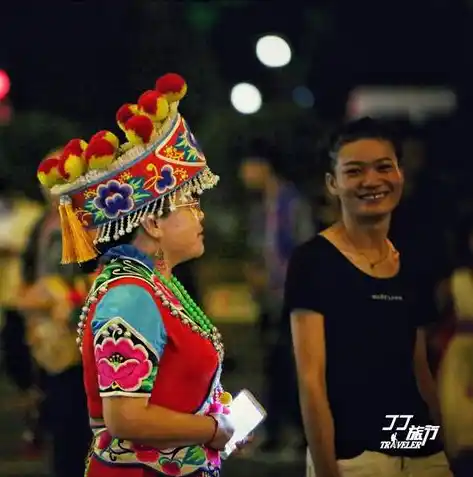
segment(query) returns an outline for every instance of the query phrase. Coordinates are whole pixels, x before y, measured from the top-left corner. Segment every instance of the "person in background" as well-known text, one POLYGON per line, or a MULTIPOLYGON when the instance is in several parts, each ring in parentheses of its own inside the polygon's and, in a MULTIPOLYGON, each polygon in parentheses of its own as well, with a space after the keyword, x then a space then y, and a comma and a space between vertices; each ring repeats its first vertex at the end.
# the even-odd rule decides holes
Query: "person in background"
MULTIPOLYGON (((433 156, 427 154, 425 142, 421 141, 417 132, 415 136, 411 128, 406 127, 407 138, 402 141, 404 188, 401 201, 392 217, 389 232, 389 238, 395 245, 402 257, 404 267, 415 267, 422 276, 423 287, 426 291, 426 297, 431 303, 425 310, 437 307, 438 288, 447 281, 451 270, 451 261, 447 239, 445 218, 450 214, 449 210, 452 206, 448 198, 438 192, 442 186, 433 156), (424 251, 421 255, 418 250, 424 251)), ((439 352, 451 334, 451 320, 443 314, 442 319, 426 328, 429 364, 434 374, 437 372, 440 356, 439 352)))
POLYGON ((451 273, 438 284, 436 296, 438 306, 442 316, 442 322, 431 332, 432 358, 435 372, 437 372, 444 355, 455 332, 458 321, 473 320, 473 223, 471 218, 467 218, 456 227, 453 265, 451 273))
POLYGON ((309 446, 307 458, 307 475, 319 477, 451 477, 449 466, 438 431, 439 410, 435 384, 427 362, 425 326, 438 319, 426 282, 412 262, 405 263, 388 237, 391 215, 401 199, 404 181, 400 165, 401 153, 397 138, 383 123, 367 117, 342 126, 330 139, 325 160, 326 186, 340 204, 340 217, 337 222, 295 250, 289 263, 285 291, 285 305, 290 313, 304 426, 309 446), (396 442, 420 440, 420 445, 407 448, 396 442), (400 421, 388 416, 404 416, 400 421))
POLYGON ((458 236, 459 242, 457 250, 459 261, 451 276, 441 284, 439 301, 446 312, 451 318, 440 331, 438 342, 438 362, 440 363, 438 376, 443 424, 446 445, 452 458, 455 477, 465 477, 473 475, 473 259, 473 228, 471 218, 461 226, 458 236))
POLYGON ((12 190, 7 177, 0 177, 0 269, 3 277, 0 283, 0 333, 2 357, 2 364, 7 376, 21 392, 23 404, 25 411, 25 431, 23 435, 26 446, 27 457, 37 456, 38 450, 34 442, 33 433, 36 412, 33 365, 26 339, 25 319, 16 306, 17 298, 21 293, 21 256, 26 246, 30 232, 36 221, 42 213, 42 205, 37 201, 31 200, 20 192, 12 190))
POLYGON ((468 477, 473 475, 473 320, 469 318, 458 322, 457 327, 446 349, 440 366, 439 377, 440 400, 443 424, 443 430, 446 446, 452 461, 455 477, 468 477))
POLYGON ((36 382, 43 396, 42 400, 39 404, 39 421, 36 426, 38 434, 46 433, 51 436, 52 446, 52 468, 54 477, 83 477, 88 449, 91 441, 91 432, 89 427, 80 356, 76 346, 76 329, 82 305, 91 283, 89 279, 78 266, 60 266, 61 248, 61 230, 57 207, 58 203, 44 189, 44 194, 48 205, 46 210, 34 227, 23 255, 23 281, 22 292, 17 305, 26 319, 27 341, 35 364, 36 374, 36 382))
POLYGON ((291 426, 296 433, 294 446, 296 450, 303 448, 303 440, 299 409, 294 377, 295 371, 289 336, 291 331, 285 327, 288 321, 283 319, 283 292, 287 266, 290 255, 296 246, 314 235, 314 226, 310 207, 298 192, 294 185, 286 181, 279 176, 269 157, 275 158, 275 154, 259 144, 254 151, 257 155, 246 157, 242 162, 240 168, 240 177, 251 198, 247 241, 250 253, 246 268, 246 277, 253 295, 260 308, 259 322, 264 352, 265 396, 265 403, 268 413, 265 426, 266 438, 259 450, 266 452, 277 452, 287 446, 286 430, 291 426))

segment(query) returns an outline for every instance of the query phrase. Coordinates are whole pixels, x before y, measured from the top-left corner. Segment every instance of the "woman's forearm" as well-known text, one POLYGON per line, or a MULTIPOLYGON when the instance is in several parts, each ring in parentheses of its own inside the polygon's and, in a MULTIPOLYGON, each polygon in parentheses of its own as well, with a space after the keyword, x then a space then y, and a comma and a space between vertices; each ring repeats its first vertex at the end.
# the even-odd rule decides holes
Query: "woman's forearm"
POLYGON ((195 445, 203 445, 206 443, 195 443, 183 442, 183 440, 177 440, 173 441, 167 440, 149 440, 135 439, 132 441, 136 444, 142 445, 156 449, 162 450, 169 449, 174 449, 179 447, 195 445))
POLYGON ((328 401, 324 392, 309 388, 305 390, 301 390, 301 406, 305 432, 314 466, 317 477, 339 477, 339 472, 335 454, 334 431, 333 419, 328 401))
POLYGON ((140 408, 124 409, 124 412, 111 411, 104 405, 104 415, 107 427, 112 435, 116 437, 137 442, 158 448, 165 448, 192 445, 199 445, 208 442, 213 438, 215 430, 215 421, 212 417, 176 412, 160 406, 148 405, 140 408))

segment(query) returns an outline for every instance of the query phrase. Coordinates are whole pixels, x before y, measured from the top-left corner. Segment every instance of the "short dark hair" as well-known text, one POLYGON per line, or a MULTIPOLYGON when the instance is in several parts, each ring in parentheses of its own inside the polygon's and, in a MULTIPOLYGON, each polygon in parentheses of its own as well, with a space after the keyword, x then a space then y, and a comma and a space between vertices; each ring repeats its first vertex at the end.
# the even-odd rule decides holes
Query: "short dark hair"
POLYGON ((394 149, 397 158, 400 162, 402 155, 402 149, 399 136, 392 126, 385 121, 368 117, 364 117, 359 119, 350 121, 343 124, 335 130, 330 133, 326 139, 321 151, 323 162, 324 172, 333 172, 336 158, 341 148, 345 145, 363 139, 377 139, 386 141, 391 143, 394 149))

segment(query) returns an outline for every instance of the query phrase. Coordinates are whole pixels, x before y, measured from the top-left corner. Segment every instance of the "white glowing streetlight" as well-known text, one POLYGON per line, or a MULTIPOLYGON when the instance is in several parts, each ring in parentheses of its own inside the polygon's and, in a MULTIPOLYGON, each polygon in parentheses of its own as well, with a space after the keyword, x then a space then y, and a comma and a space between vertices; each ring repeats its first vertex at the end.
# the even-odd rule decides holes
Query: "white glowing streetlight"
POLYGON ((231 91, 230 99, 233 106, 240 114, 254 114, 262 107, 262 97, 260 92, 256 86, 248 83, 241 83, 234 86, 231 91))
POLYGON ((291 49, 287 41, 280 37, 275 35, 268 35, 263 37, 262 37, 257 41, 256 48, 256 55, 260 62, 265 66, 274 68, 286 66, 291 60, 292 54, 291 49))

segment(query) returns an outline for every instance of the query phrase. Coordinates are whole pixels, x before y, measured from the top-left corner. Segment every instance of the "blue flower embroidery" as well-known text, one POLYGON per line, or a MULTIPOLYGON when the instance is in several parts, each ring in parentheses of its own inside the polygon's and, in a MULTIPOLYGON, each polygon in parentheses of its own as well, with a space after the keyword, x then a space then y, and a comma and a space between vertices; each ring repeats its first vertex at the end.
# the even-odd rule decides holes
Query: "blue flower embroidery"
POLYGON ((157 192, 161 194, 165 192, 174 188, 177 182, 172 166, 166 165, 161 168, 160 174, 160 178, 156 181, 156 188, 157 192))
POLYGON ((134 190, 132 186, 128 184, 122 184, 116 180, 111 180, 104 184, 100 184, 97 188, 97 195, 94 199, 93 202, 96 208, 102 211, 108 219, 116 219, 120 214, 129 212, 133 209, 134 203, 133 198, 132 198, 134 190))

